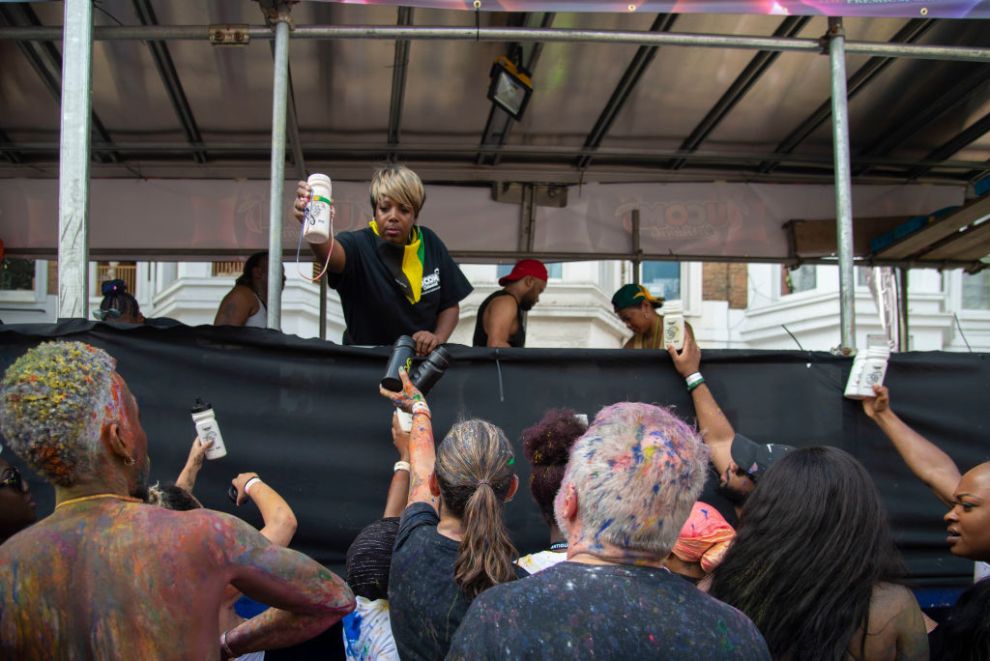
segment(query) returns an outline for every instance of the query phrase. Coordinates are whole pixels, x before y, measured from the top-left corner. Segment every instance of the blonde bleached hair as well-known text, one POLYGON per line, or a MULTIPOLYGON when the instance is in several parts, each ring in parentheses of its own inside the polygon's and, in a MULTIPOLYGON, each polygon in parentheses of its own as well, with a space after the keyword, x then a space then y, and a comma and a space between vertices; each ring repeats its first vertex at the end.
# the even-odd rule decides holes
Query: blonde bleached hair
POLYGON ((414 217, 418 218, 420 212, 425 203, 426 196, 423 184, 419 176, 412 170, 402 165, 390 164, 381 168, 373 175, 370 186, 370 199, 373 211, 377 208, 379 201, 385 196, 402 205, 413 209, 414 217))

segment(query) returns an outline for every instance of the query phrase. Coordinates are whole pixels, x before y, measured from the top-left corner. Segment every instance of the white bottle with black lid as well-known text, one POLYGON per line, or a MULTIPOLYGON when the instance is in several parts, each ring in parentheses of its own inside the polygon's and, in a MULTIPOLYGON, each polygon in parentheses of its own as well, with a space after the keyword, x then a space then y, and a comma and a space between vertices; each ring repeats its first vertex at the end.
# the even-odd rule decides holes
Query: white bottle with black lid
POLYGON ((222 458, 227 454, 218 423, 211 405, 197 398, 194 406, 191 410, 192 416, 197 432, 198 437, 201 443, 212 441, 213 445, 206 451, 206 459, 211 460, 222 458))

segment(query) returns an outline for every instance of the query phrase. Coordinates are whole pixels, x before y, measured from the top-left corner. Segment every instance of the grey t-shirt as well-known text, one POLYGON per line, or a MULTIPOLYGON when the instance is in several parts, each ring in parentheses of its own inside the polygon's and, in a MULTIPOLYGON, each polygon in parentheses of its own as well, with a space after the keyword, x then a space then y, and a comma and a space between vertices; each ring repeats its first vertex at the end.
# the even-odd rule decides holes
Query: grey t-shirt
POLYGON ((703 661, 708 659, 769 661, 771 657, 764 640, 754 624, 739 611, 703 593, 687 581, 663 569, 622 565, 589 565, 565 561, 522 580, 493 587, 474 600, 455 636, 446 659, 658 659, 703 661))

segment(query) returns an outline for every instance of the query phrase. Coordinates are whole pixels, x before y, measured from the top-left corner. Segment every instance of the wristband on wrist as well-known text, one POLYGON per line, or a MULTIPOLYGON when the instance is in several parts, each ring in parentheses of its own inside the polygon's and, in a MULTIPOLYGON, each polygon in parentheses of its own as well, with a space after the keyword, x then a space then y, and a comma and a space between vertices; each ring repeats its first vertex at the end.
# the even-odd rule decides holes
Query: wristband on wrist
POLYGON ((227 642, 227 636, 228 632, 224 631, 220 638, 220 645, 222 650, 227 657, 232 659, 236 657, 236 656, 232 651, 227 642))
POLYGON ((700 382, 703 378, 700 372, 695 372, 685 377, 685 382, 688 387, 690 387, 694 384, 700 382))
POLYGON ((397 472, 401 470, 408 472, 411 472, 411 467, 410 462, 402 460, 395 462, 393 468, 393 472, 397 472))
POLYGON ((243 489, 246 494, 250 495, 250 488, 257 482, 261 482, 260 477, 256 476, 249 479, 245 484, 243 489))
POLYGON ((425 415, 429 418, 431 418, 431 415, 429 407, 425 402, 419 401, 414 403, 412 407, 412 415, 421 414, 425 415))
POLYGON ((687 387, 687 392, 691 392, 704 383, 706 382, 702 376, 695 381, 691 383, 687 387))

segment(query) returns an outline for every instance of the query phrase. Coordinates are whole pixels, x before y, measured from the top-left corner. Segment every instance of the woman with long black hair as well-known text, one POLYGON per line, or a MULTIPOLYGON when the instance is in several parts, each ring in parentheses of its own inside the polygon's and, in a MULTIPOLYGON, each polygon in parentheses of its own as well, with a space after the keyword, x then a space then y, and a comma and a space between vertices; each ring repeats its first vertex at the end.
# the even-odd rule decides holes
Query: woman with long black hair
POLYGON ((777 462, 761 480, 744 505, 735 543, 715 572, 710 594, 746 613, 760 629, 774 658, 790 660, 889 659, 928 659, 928 647, 925 626, 919 606, 910 590, 893 582, 903 573, 902 560, 892 541, 886 514, 873 481, 860 463, 849 454, 832 446, 794 450, 777 462))

